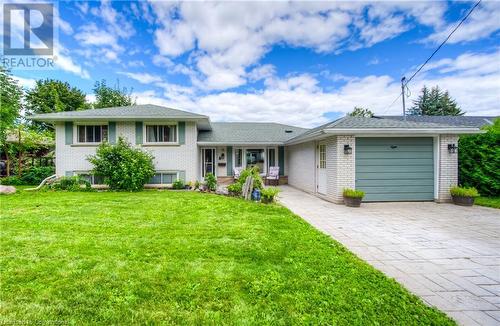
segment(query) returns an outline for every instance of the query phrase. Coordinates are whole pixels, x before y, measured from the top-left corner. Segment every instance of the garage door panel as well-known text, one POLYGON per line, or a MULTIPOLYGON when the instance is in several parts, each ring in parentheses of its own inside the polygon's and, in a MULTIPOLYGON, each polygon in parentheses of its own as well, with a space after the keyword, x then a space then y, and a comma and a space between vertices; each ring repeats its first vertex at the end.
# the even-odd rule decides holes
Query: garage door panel
POLYGON ((426 146, 432 146, 433 142, 433 139, 429 137, 420 138, 410 137, 366 137, 364 138, 357 138, 356 144, 362 146, 387 146, 394 145, 401 146, 405 145, 426 146))
MULTIPOLYGON (((357 183, 357 187, 361 187, 380 186, 400 186, 402 182, 398 179, 364 179, 362 180, 358 180, 357 183)), ((411 185, 420 186, 424 185, 431 186, 433 185, 433 180, 431 179, 412 179, 411 181, 411 185)))
POLYGON ((363 201, 369 201, 367 202, 374 201, 426 201, 433 200, 433 196, 432 196, 427 193, 419 193, 413 192, 415 193, 410 193, 388 194, 367 194, 363 199, 363 201))
POLYGON ((407 166, 415 166, 428 165, 434 163, 432 158, 423 159, 419 158, 413 159, 398 159, 394 158, 370 159, 360 159, 356 158, 356 166, 392 166, 396 165, 407 166))
POLYGON ((401 201, 432 200, 434 196, 434 166, 433 139, 429 137, 421 138, 416 137, 412 138, 368 137, 366 138, 357 138, 355 150, 356 188, 365 192, 365 201, 401 201))
POLYGON ((394 194, 405 193, 409 194, 414 193, 428 193, 433 191, 433 185, 400 185, 396 186, 365 186, 364 189, 367 193, 390 194, 394 194))
POLYGON ((372 180, 376 179, 381 180, 386 179, 401 180, 401 184, 407 184, 411 183, 411 180, 418 179, 424 179, 433 180, 434 174, 433 172, 360 172, 356 173, 357 177, 356 180, 361 180, 365 179, 372 180))
MULTIPOLYGON (((387 166, 388 170, 389 170, 393 172, 433 172, 433 167, 428 165, 420 165, 412 166, 400 165, 396 165, 394 166, 387 166)), ((372 167, 374 166, 368 166, 363 165, 359 166, 356 166, 356 171, 361 173, 362 172, 372 172, 374 168, 372 167)))
POLYGON ((358 159, 391 159, 395 158, 402 159, 433 159, 433 152, 423 152, 401 151, 393 151, 391 152, 366 152, 360 151, 356 157, 358 159))

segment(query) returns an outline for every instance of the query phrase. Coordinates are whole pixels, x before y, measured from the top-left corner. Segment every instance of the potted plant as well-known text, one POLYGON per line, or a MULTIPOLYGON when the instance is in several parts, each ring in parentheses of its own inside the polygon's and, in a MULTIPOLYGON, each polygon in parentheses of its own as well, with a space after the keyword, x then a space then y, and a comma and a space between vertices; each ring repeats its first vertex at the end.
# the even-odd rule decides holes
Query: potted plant
POLYGON ((274 202, 276 196, 280 191, 281 190, 275 187, 266 187, 268 188, 263 188, 261 191, 261 199, 262 203, 270 203, 274 202))
POLYGON ((364 197, 365 193, 362 191, 347 188, 343 190, 343 197, 345 205, 349 207, 360 207, 363 196, 364 197))
POLYGON ((455 186, 450 189, 450 193, 452 197, 452 200, 455 205, 466 206, 472 206, 474 203, 475 197, 476 197, 480 196, 476 188, 470 187, 471 188, 465 187, 455 186))

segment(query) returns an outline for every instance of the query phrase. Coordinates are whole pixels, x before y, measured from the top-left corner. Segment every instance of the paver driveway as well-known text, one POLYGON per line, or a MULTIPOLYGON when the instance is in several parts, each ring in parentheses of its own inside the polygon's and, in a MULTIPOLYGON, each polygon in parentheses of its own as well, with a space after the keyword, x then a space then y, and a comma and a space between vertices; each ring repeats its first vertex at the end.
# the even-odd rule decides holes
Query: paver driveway
POLYGON ((342 243, 360 257, 389 276, 394 278, 429 304, 437 307, 463 325, 500 325, 500 210, 480 207, 461 207, 450 204, 438 204, 430 202, 400 203, 364 203, 361 208, 350 208, 325 201, 288 186, 283 186, 279 201, 314 226, 342 243))

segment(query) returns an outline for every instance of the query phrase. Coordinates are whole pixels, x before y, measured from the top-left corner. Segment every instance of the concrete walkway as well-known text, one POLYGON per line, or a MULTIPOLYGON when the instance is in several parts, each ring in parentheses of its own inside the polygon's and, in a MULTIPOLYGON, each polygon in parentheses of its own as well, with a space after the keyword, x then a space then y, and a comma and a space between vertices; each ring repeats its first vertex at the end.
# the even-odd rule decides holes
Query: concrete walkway
POLYGON ((500 325, 500 210, 480 207, 461 207, 450 204, 437 204, 430 202, 406 203, 364 203, 361 208, 350 208, 325 201, 288 186, 282 186, 279 201, 314 226, 340 242, 360 257, 389 276, 395 279, 426 302, 445 312, 462 325, 500 325))

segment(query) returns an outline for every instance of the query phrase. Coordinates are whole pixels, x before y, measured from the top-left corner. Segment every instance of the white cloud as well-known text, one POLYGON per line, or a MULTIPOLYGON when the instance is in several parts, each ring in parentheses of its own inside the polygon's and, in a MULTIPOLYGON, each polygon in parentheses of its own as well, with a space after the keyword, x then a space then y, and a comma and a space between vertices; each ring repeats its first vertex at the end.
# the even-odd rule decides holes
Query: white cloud
MULTIPOLYGON (((500 2, 496 1, 483 1, 452 36, 447 42, 451 44, 468 42, 495 35, 500 29, 500 2)), ((427 41, 441 43, 457 25, 458 21, 443 26, 425 40, 427 41)), ((472 1, 469 5, 473 6, 472 1)))
POLYGON ((162 78, 158 76, 152 75, 148 73, 142 73, 122 72, 118 72, 118 73, 126 76, 139 82, 143 84, 150 84, 160 82, 162 81, 162 78))
POLYGON ((336 52, 368 47, 401 34, 412 27, 412 19, 422 24, 438 28, 442 26, 446 4, 439 2, 409 2, 389 3, 379 2, 372 4, 361 2, 253 2, 185 2, 177 3, 152 1, 151 6, 161 27, 155 30, 155 43, 161 55, 165 57, 176 57, 190 52, 190 69, 196 69, 197 73, 191 75, 193 84, 207 90, 225 90, 243 85, 254 78, 249 68, 256 65, 274 45, 283 44, 294 47, 306 47, 318 52, 336 52))
POLYGON ((13 75, 12 78, 17 81, 18 85, 26 89, 30 89, 34 87, 36 83, 36 80, 31 78, 25 78, 13 75))
POLYGON ((81 66, 74 62, 72 58, 69 55, 69 51, 62 47, 56 48, 56 54, 54 57, 55 68, 56 67, 62 70, 67 71, 79 76, 84 79, 90 79, 90 75, 87 70, 86 70, 81 66))
MULTIPOLYGON (((377 114, 401 114, 401 103, 399 99, 391 108, 387 107, 400 93, 400 82, 387 75, 356 77, 338 76, 338 80, 345 81, 344 85, 337 89, 328 91, 321 87, 317 79, 307 73, 284 78, 272 77, 265 79, 265 89, 246 93, 228 92, 205 95, 196 94, 193 89, 169 84, 164 88, 169 91, 161 95, 151 91, 147 93, 134 93, 139 103, 153 103, 192 111, 208 115, 215 121, 271 121, 309 127, 316 126, 327 121, 323 114, 330 112, 337 112, 343 115, 351 111, 356 106, 368 107, 377 114)), ((469 53, 455 58, 443 59, 413 81, 410 86, 413 95, 406 101, 411 106, 412 100, 416 99, 423 85, 431 86, 438 85, 449 92, 467 114, 476 115, 499 114, 500 92, 500 77, 498 52, 492 53, 469 53)))

